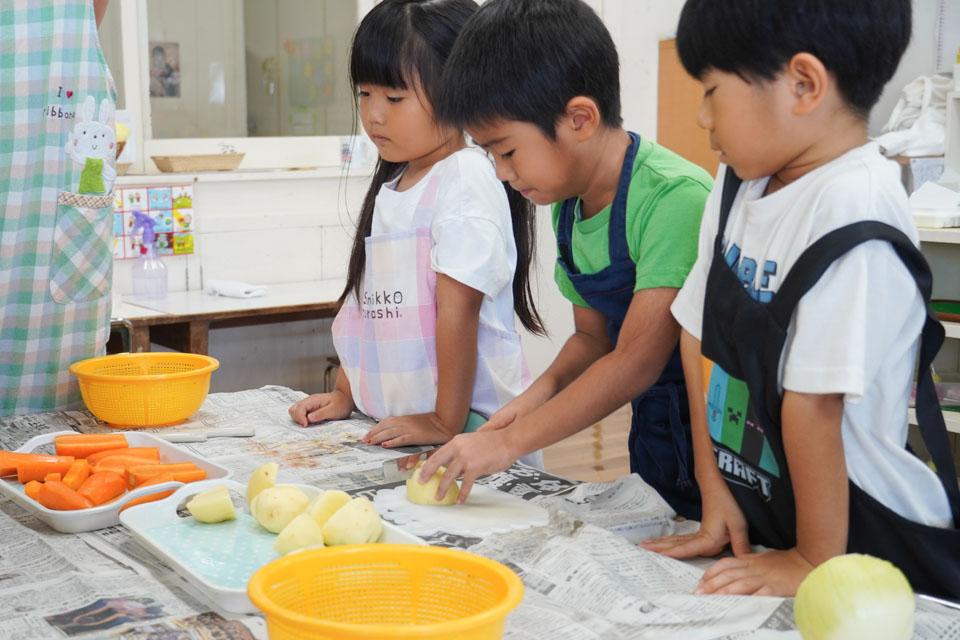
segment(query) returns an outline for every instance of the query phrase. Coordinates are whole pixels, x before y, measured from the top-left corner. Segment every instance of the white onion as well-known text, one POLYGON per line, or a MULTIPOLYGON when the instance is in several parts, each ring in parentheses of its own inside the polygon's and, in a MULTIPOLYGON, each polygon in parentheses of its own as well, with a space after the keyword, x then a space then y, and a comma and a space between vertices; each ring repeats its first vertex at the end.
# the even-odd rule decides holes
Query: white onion
POLYGON ((804 579, 797 591, 794 608, 796 624, 804 640, 907 640, 912 636, 915 604, 912 589, 902 572, 888 561, 861 554, 849 554, 835 557, 817 567, 804 579))

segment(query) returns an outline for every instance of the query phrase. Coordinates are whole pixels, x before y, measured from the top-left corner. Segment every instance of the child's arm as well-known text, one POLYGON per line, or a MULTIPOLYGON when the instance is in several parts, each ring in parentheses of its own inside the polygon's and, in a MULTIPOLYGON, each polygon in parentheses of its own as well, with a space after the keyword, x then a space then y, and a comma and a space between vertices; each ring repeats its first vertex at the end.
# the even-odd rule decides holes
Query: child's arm
POLYGON ((704 574, 696 593, 745 594, 793 597, 800 583, 813 568, 828 559, 846 551, 849 519, 848 512, 848 482, 841 435, 843 396, 838 394, 822 395, 785 391, 782 410, 784 448, 795 494, 797 521, 797 547, 783 551, 771 551, 720 560, 704 574))
POLYGON ((615 349, 599 358, 563 390, 546 403, 506 428, 459 435, 427 460, 421 469, 420 477, 426 480, 441 465, 448 466, 439 486, 444 493, 457 476, 463 478, 458 502, 466 500, 474 480, 481 475, 502 471, 520 457, 561 440, 593 424, 641 393, 656 381, 670 356, 677 341, 680 329, 670 312, 670 306, 677 292, 676 288, 655 288, 641 290, 634 294, 615 349))
POLYGON ((562 390, 599 358, 610 352, 612 346, 607 335, 606 317, 594 309, 572 305, 574 318, 574 333, 568 338, 550 366, 527 389, 496 412, 480 430, 492 430, 505 428, 521 417, 531 412, 545 403, 562 390))
POLYGON ((347 419, 355 408, 348 378, 341 368, 338 372, 334 391, 329 393, 313 394, 291 406, 288 411, 292 419, 303 427, 307 427, 311 423, 327 420, 347 419))
POLYGON ((663 537, 642 542, 640 546, 676 558, 683 558, 701 555, 710 556, 720 553, 729 542, 735 555, 750 553, 746 520, 719 471, 707 425, 702 366, 701 342, 683 329, 680 340, 681 355, 690 411, 696 478, 701 491, 703 507, 703 517, 700 528, 697 533, 663 537))
POLYGON ((390 417, 382 420, 365 435, 366 442, 390 447, 420 444, 433 444, 446 442, 462 431, 468 417, 477 365, 479 314, 484 294, 441 273, 437 276, 437 325, 436 334, 438 377, 437 399, 434 413, 390 417))

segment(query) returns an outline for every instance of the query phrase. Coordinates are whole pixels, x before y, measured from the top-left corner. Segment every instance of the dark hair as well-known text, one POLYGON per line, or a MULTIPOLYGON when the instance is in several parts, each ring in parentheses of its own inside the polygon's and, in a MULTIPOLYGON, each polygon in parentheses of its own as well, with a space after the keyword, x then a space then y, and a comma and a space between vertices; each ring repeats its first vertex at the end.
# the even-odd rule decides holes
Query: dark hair
POLYGON ((806 52, 816 56, 836 79, 839 90, 846 103, 860 117, 866 118, 880 96, 884 86, 894 74, 911 36, 911 0, 738 0, 734 2, 713 0, 688 0, 682 10, 677 33, 677 48, 682 64, 690 75, 699 79, 710 69, 740 74, 746 80, 768 81, 774 79, 796 53, 806 52))
POLYGON ((483 125, 500 118, 534 124, 551 140, 555 140, 557 123, 564 114, 569 100, 577 96, 587 96, 596 101, 603 123, 612 128, 621 126, 619 63, 616 48, 606 27, 590 7, 579 0, 488 0, 463 29, 444 70, 444 79, 439 100, 435 105, 438 119, 458 126, 483 125))
MULTIPOLYGON (((350 60, 350 79, 355 97, 357 85, 365 83, 399 89, 414 87, 419 79, 419 86, 430 105, 436 105, 444 66, 459 32, 478 7, 473 0, 382 0, 362 19, 353 38, 350 60)), ((510 206, 513 230, 517 253, 517 263, 513 281, 514 308, 523 326, 533 333, 544 333, 542 321, 535 307, 529 272, 535 256, 536 231, 533 205, 503 182, 510 206)), ((386 161, 381 156, 377 162, 371 183, 362 204, 348 267, 347 282, 339 301, 344 302, 351 292, 360 300, 365 266, 365 240, 371 233, 376 196, 384 184, 397 176, 406 164, 386 161)))

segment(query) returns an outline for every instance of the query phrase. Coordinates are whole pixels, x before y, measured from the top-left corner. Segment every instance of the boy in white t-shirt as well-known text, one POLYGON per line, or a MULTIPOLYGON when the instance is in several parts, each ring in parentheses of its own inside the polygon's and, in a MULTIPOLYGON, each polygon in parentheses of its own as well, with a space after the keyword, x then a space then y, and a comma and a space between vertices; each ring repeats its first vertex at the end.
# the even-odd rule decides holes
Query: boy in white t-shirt
POLYGON ((696 593, 738 593, 792 596, 807 573, 830 557, 850 551, 885 557, 903 570, 916 589, 960 597, 960 532, 953 528, 960 508, 953 464, 929 374, 929 363, 943 339, 943 329, 928 312, 930 279, 897 170, 867 138, 867 117, 908 44, 911 26, 911 0, 839 0, 829 3, 802 0, 786 3, 719 3, 714 0, 687 0, 676 39, 686 71, 702 82, 705 92, 698 119, 724 163, 705 209, 697 263, 670 309, 683 328, 681 347, 693 423, 696 473, 703 497, 703 519, 699 533, 645 542, 643 546, 676 557, 717 554, 730 542, 735 557, 720 560, 704 574, 696 593), (906 449, 908 402, 921 328, 924 336, 918 404, 922 433, 943 477, 906 449), (751 541, 773 549, 751 554, 751 541))

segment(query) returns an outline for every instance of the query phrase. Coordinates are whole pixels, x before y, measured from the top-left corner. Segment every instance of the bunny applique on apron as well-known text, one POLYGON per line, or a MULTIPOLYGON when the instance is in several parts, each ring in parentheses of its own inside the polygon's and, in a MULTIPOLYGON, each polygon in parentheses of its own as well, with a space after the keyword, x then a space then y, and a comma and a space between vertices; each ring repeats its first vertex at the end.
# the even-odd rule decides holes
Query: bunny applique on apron
POLYGON ((0 144, 0 238, 0 416, 81 407, 77 382, 67 369, 75 361, 103 354, 109 333, 111 297, 113 184, 115 179, 114 85, 99 46, 93 3, 88 0, 51 0, 39 9, 33 0, 6 0, 0 8, 0 21, 4 31, 18 36, 0 38, 0 58, 12 62, 0 72, 0 144))

